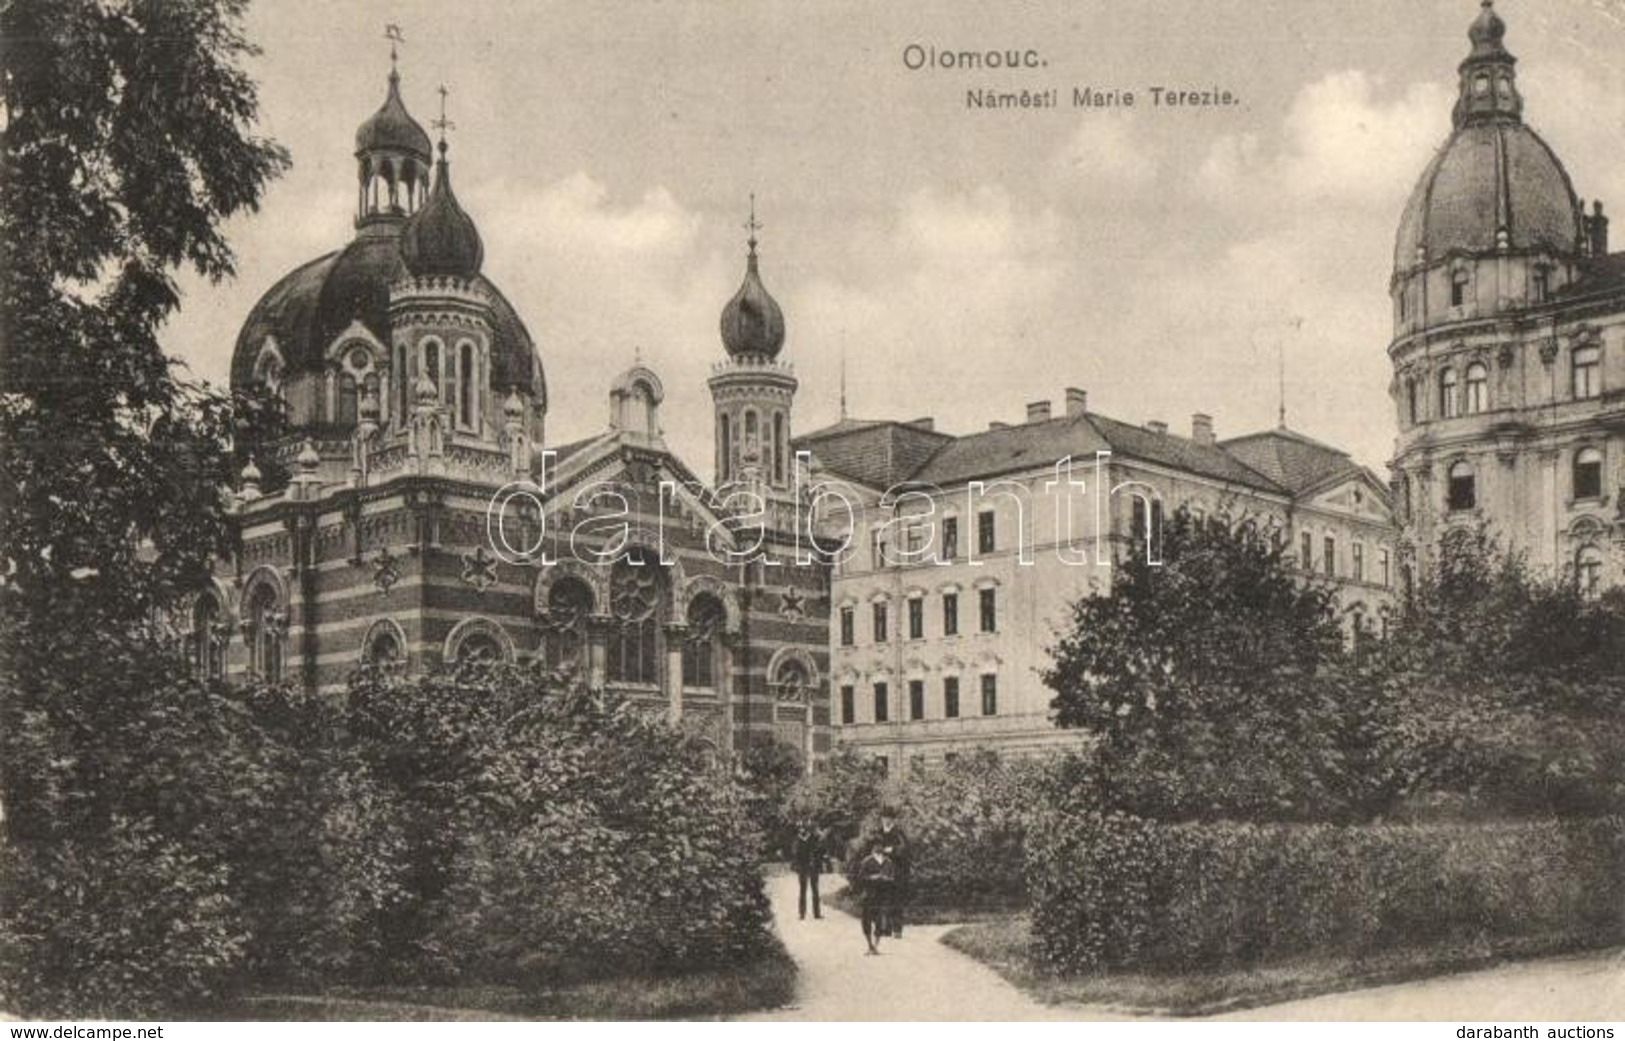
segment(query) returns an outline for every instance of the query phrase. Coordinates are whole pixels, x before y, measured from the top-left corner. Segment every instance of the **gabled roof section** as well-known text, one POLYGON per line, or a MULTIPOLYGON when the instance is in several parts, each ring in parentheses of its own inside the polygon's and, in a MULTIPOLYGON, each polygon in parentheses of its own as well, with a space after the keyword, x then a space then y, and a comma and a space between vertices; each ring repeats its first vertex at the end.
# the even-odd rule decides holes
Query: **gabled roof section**
POLYGON ((1082 465, 1091 463, 1096 452, 1110 447, 1093 426, 1077 417, 1060 417, 1025 424, 994 428, 957 438, 945 446, 912 476, 914 481, 944 486, 998 475, 1052 467, 1063 458, 1070 456, 1082 465))
POLYGON ((1280 494, 1287 492, 1286 486, 1217 445, 1205 445, 1181 436, 1150 430, 1093 413, 1086 416, 1114 454, 1268 492, 1280 494))
POLYGON ((893 421, 872 421, 844 419, 836 424, 793 439, 794 448, 811 452, 824 468, 846 478, 884 490, 909 478, 946 445, 957 441, 954 437, 919 425, 893 421))
POLYGON ((1284 427, 1222 441, 1219 446, 1227 453, 1286 489, 1295 497, 1302 496, 1336 481, 1364 472, 1365 468, 1354 462, 1347 453, 1284 427))

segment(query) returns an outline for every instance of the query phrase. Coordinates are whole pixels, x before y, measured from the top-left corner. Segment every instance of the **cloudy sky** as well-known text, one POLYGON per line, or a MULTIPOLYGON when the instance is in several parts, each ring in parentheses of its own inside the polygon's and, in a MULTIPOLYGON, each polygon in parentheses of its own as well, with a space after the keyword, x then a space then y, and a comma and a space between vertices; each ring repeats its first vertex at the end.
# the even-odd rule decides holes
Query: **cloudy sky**
MULTIPOLYGON (((223 382, 238 328, 256 299, 284 272, 349 240, 355 195, 352 134, 382 101, 389 62, 384 23, 401 25, 404 99, 426 126, 448 84, 457 190, 486 240, 485 272, 511 298, 539 343, 553 396, 548 433, 559 443, 603 429, 608 382, 639 352, 665 379, 668 440, 704 473, 711 459, 708 366, 720 356, 716 317, 742 276, 747 195, 758 194, 763 278, 787 313, 787 357, 802 379, 795 424, 803 432, 837 419, 840 358, 846 356, 851 415, 937 419, 938 428, 962 433, 1021 418, 1024 404, 1084 386, 1094 409, 1128 421, 1164 420, 1183 432, 1193 411, 1213 413, 1221 438, 1275 425, 1278 352, 1284 352, 1288 425, 1343 447, 1384 473, 1395 429, 1387 396, 1388 285, 1394 229, 1410 187, 1445 134, 1475 0, 1209 0, 877 3, 833 2, 522 3, 517 0, 259 0, 249 18, 266 132, 291 150, 294 168, 269 191, 261 212, 231 223, 240 276, 221 286, 192 283, 167 342, 202 377, 223 382), (1016 71, 908 70, 902 56, 911 43, 944 51, 1034 48, 1046 66, 1016 71), (968 111, 970 88, 1057 90, 1064 104, 1055 110, 968 111), (1229 108, 1157 109, 1146 92, 1156 86, 1231 90, 1242 102, 1229 108), (1135 91, 1133 110, 1090 110, 1064 105, 1074 86, 1135 91)), ((1556 148, 1582 196, 1625 205, 1625 0, 1501 0, 1530 123, 1556 148)))

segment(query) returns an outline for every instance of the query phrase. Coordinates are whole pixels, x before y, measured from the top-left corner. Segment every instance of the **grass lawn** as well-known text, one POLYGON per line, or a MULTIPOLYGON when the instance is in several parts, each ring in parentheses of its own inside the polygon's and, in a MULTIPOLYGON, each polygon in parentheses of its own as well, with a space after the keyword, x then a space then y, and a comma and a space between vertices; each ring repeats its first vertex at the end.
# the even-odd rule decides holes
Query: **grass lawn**
POLYGON ((1242 970, 1189 973, 1105 973, 1089 976, 1057 977, 1040 970, 1029 956, 1029 921, 1025 915, 1010 915, 965 925, 944 935, 942 942, 984 963, 1034 998, 1046 1004, 1090 1004, 1128 1013, 1203 1016, 1321 995, 1487 967, 1509 959, 1555 954, 1606 945, 1608 941, 1571 937, 1534 938, 1512 946, 1434 946, 1365 956, 1308 958, 1242 970))
POLYGON ((445 1021, 566 1019, 599 1020, 706 1019, 783 1006, 793 1001, 796 978, 795 964, 776 942, 773 953, 749 965, 668 975, 637 975, 548 986, 494 985, 341 987, 315 994, 268 994, 231 1000, 202 1011, 198 1018, 225 1020, 280 1021, 445 1021))

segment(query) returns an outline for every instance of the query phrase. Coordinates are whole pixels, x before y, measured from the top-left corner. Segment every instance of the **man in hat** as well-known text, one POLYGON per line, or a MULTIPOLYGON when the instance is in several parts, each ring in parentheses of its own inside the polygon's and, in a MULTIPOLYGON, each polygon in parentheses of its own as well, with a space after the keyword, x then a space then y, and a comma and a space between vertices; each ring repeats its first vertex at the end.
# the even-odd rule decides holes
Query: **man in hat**
POLYGON ((808 893, 811 892, 813 915, 815 919, 822 919, 819 889, 820 876, 824 869, 826 854, 825 847, 827 832, 820 828, 810 819, 804 819, 798 827, 793 838, 791 853, 792 865, 797 872, 799 889, 798 908, 800 918, 804 920, 807 915, 808 893))

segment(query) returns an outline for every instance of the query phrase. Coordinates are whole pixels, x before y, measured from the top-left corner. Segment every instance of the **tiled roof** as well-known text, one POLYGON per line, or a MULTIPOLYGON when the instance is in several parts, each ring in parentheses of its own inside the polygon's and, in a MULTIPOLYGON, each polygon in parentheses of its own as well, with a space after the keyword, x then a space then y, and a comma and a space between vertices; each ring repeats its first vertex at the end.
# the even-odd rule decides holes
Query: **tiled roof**
POLYGON ((955 440, 951 435, 939 433, 912 424, 889 421, 846 420, 795 439, 795 447, 812 451, 825 468, 847 478, 875 487, 886 488, 908 479, 940 449, 955 440))
POLYGON ((1560 291, 1560 295, 1576 295, 1625 287, 1625 252, 1617 252, 1586 262, 1578 280, 1560 291))
POLYGON ((1281 493, 1285 487, 1215 445, 1202 445, 1190 439, 1166 433, 1160 433, 1091 413, 1086 417, 1097 428, 1116 454, 1270 492, 1281 493))
POLYGON ((1278 429, 1228 440, 1221 443, 1222 449, 1290 491, 1295 496, 1320 487, 1333 480, 1360 473, 1364 469, 1346 453, 1283 427, 1278 429))
MULTIPOLYGON (((797 439, 796 447, 810 450, 828 470, 883 489, 906 481, 944 486, 1048 467, 1069 455, 1081 465, 1091 465, 1097 451, 1108 451, 1118 456, 1276 494, 1288 494, 1285 468, 1273 472, 1253 465, 1253 457, 1267 458, 1268 452, 1253 452, 1248 458, 1227 450, 1227 446, 1199 444, 1189 438, 1132 425, 1093 413, 1004 426, 956 437, 908 424, 885 421, 846 420, 797 439)), ((1354 467, 1347 456, 1300 437, 1302 442, 1338 456, 1346 467, 1354 467)))

